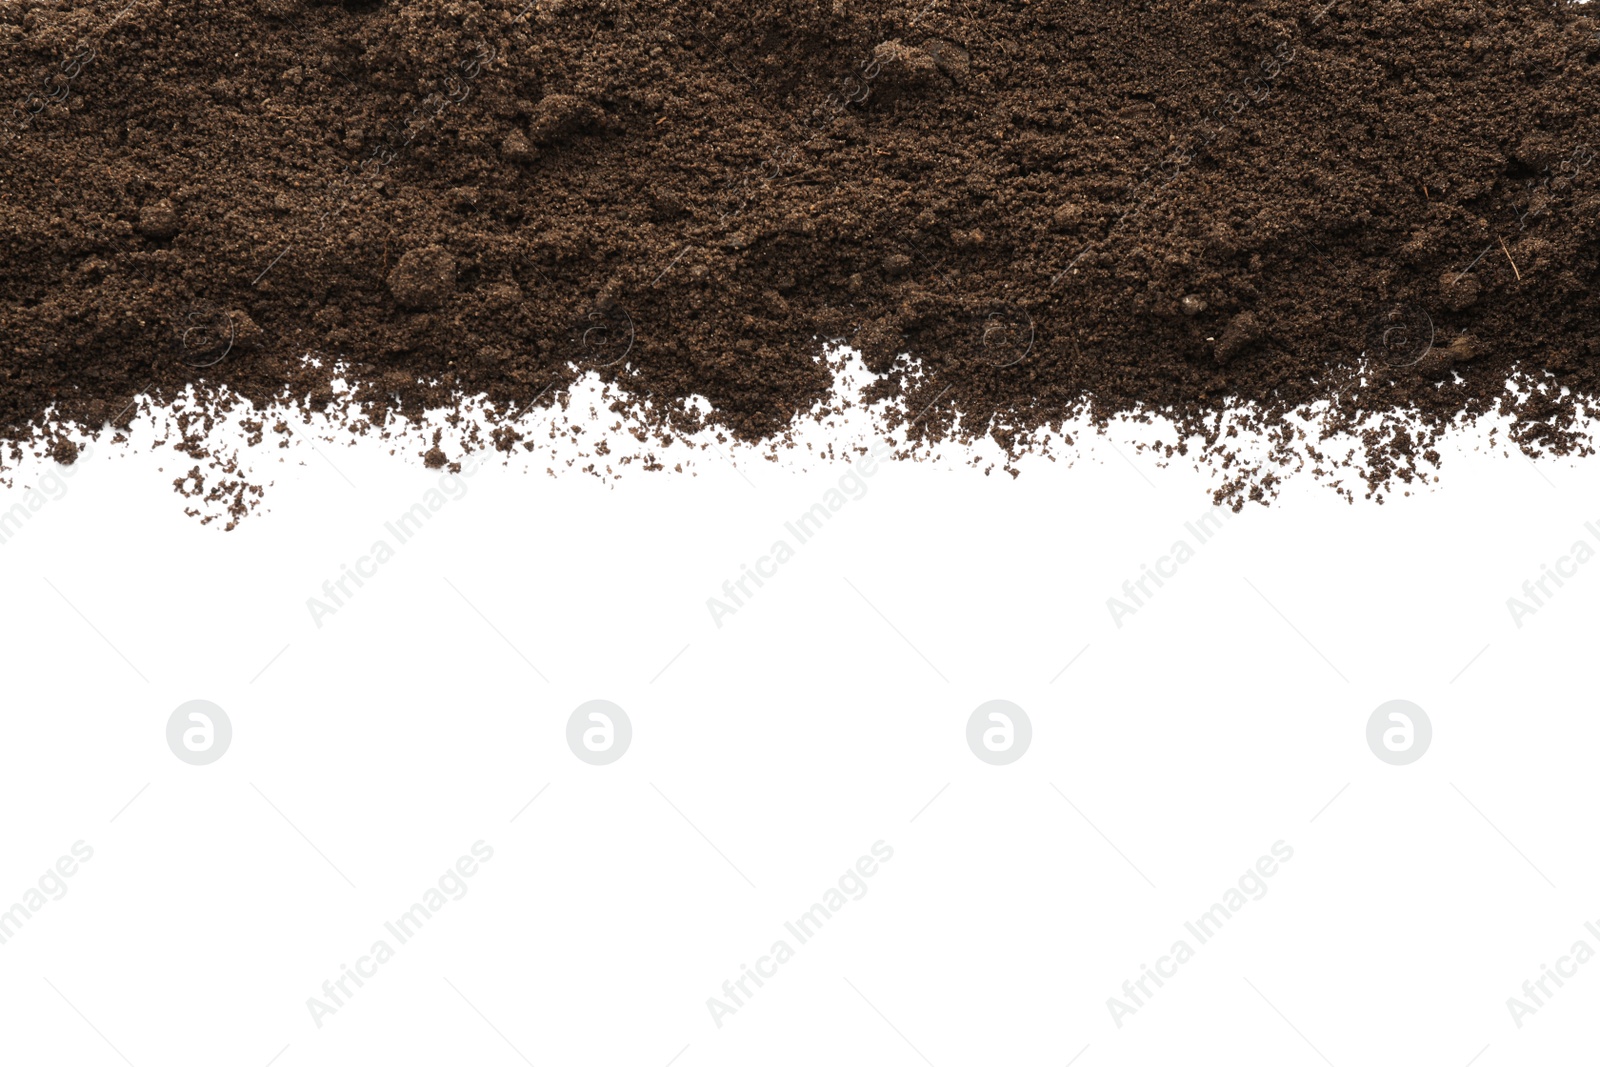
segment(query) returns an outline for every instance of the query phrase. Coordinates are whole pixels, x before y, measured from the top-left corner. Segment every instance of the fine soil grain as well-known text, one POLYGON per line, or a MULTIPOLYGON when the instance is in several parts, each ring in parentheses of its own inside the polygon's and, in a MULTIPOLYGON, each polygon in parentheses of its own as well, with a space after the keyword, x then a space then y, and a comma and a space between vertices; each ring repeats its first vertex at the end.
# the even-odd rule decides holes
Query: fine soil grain
MULTIPOLYGON (((1505 418, 1514 444, 1531 453, 1588 451, 1584 419, 1600 366, 1600 25, 1566 0, 1191 0, 915 0, 908 2, 729 0, 13 0, 0 7, 0 246, 0 432, 14 461, 28 447, 70 459, 75 440, 127 425, 139 397, 189 405, 183 448, 204 455, 204 409, 328 411, 337 377, 354 387, 350 430, 370 433, 481 397, 495 424, 480 446, 517 449, 519 416, 556 403, 590 373, 613 386, 642 441, 712 427, 744 441, 771 441, 830 401, 829 343, 855 346, 906 447, 989 437, 1010 457, 1071 446, 1069 420, 1160 419, 1176 429, 1165 449, 1214 469, 1219 500, 1267 499, 1292 469, 1374 496, 1427 474, 1440 433, 1466 420, 1505 418), (1238 451, 1240 433, 1267 441, 1266 454, 1238 451)), ((178 491, 201 492, 199 467, 178 491)))

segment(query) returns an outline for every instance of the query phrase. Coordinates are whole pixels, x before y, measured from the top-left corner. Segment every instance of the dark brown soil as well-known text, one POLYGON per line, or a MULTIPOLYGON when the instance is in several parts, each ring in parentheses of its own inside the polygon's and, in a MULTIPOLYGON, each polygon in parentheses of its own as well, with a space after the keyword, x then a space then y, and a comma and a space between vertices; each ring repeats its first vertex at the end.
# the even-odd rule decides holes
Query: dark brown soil
MULTIPOLYGON (((138 394, 170 405, 193 385, 205 403, 325 410, 336 373, 354 384, 358 433, 481 395, 497 414, 484 443, 515 450, 519 414, 558 402, 591 371, 624 392, 642 444, 709 423, 747 441, 775 437, 830 393, 824 343, 844 339, 860 349, 910 443, 989 436, 1015 457, 1073 417, 1170 419, 1174 451, 1215 469, 1220 497, 1267 499, 1288 466, 1375 492, 1424 475, 1439 431, 1463 419, 1509 416, 1514 440, 1529 451, 1587 451, 1583 418, 1600 366, 1600 66, 1600 27, 1564 0, 1317 1, 1283 0, 919 0, 875 3, 697 0, 344 0, 20 0, 0 8, 1 114, 0 437, 49 449, 131 419, 138 394), (1273 456, 1247 462, 1234 454, 1234 432, 1266 434, 1273 456)), ((196 468, 179 491, 210 492, 196 468)))

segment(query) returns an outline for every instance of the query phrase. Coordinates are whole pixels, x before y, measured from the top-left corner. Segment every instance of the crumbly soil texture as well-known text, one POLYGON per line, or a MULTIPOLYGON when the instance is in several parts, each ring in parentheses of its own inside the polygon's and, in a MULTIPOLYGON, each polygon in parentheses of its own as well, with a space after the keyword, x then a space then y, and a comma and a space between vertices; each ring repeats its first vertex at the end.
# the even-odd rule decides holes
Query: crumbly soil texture
MULTIPOLYGON (((184 412, 178 447, 222 466, 236 512, 255 499, 205 443, 211 419, 244 411, 256 435, 330 413, 351 434, 388 434, 469 405, 485 419, 460 448, 529 450, 527 417, 566 404, 580 378, 598 379, 635 435, 644 468, 657 444, 702 432, 778 448, 797 421, 838 409, 827 348, 848 343, 871 372, 864 394, 906 454, 984 439, 1008 458, 1073 448, 1072 427, 1130 418, 1161 428, 1157 451, 1213 470, 1220 501, 1269 500, 1285 476, 1305 470, 1350 495, 1382 496, 1431 475, 1441 433, 1490 418, 1526 453, 1582 453, 1600 353, 1600 25, 1569 0, 811 0, 7 0, 0 9, 0 431, 9 465, 32 451, 70 460, 78 441, 123 433, 139 411, 184 412)), ((424 462, 454 462, 436 443, 424 462)))

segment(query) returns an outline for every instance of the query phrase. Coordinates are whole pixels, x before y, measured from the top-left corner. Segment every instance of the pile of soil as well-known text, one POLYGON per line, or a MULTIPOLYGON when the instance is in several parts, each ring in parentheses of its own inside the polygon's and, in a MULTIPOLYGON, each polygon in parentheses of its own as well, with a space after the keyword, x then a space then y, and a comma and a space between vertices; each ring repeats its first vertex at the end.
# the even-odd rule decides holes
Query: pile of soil
POLYGON ((1216 469, 1219 498, 1269 498, 1287 463, 1374 492, 1421 475, 1439 433, 1459 420, 1506 414, 1516 443, 1529 451, 1587 451, 1583 417, 1600 365, 1600 160, 1600 27, 1568 0, 918 0, 847 4, 840 0, 19 0, 0 8, 0 182, 0 439, 71 455, 70 438, 128 424, 135 396, 326 410, 336 375, 354 386, 356 433, 485 397, 497 427, 483 445, 515 450, 518 418, 593 372, 618 389, 643 438, 714 426, 747 441, 772 439, 829 397, 828 343, 856 346, 910 443, 989 436, 1015 458, 1069 419, 1163 418, 1179 430, 1168 449, 1216 469), (1231 443, 1240 431, 1266 434, 1272 457, 1243 462, 1231 443), (1354 434, 1338 456, 1322 454, 1334 434, 1354 434))

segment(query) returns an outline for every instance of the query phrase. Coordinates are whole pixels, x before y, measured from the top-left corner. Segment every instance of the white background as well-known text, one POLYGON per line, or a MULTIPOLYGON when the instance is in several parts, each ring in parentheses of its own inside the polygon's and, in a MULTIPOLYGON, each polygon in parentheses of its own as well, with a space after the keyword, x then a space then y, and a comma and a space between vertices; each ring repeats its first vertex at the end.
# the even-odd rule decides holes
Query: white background
POLYGON ((305 603, 439 479, 386 445, 286 449, 262 511, 228 534, 185 517, 170 481, 190 465, 161 450, 128 456, 105 443, 0 552, 8 710, 0 759, 0 907, 9 907, 79 839, 95 854, 0 952, 0 1062, 79 1065, 548 1064, 1168 1064, 1499 1064, 1578 1061, 1592 1046, 1600 962, 1587 966, 1518 1029, 1505 1003, 1599 921, 1593 649, 1600 566, 1585 567, 1518 629, 1505 602, 1600 519, 1600 463, 1507 459, 1470 436, 1448 451, 1443 487, 1354 507, 1302 477, 1269 509, 1247 508, 1119 629, 1105 604, 1209 507, 1204 477, 1091 438, 1072 464, 1028 461, 1019 480, 954 463, 889 466, 720 630, 704 604, 840 478, 842 467, 705 452, 690 473, 596 479, 488 466, 335 615, 316 628, 305 603), (1119 1029, 1105 1002, 1158 957, 1280 839, 1295 854, 1224 930, 1119 1029), (495 858, 320 1029, 305 1006, 480 839, 495 858), (830 923, 719 1029, 705 1006, 853 865, 881 839, 895 854, 830 923), (565 746, 567 716, 595 697, 616 701, 632 717, 633 747, 610 767, 584 765, 565 746), (1365 746, 1367 716, 1396 697, 1417 702, 1433 720, 1432 749, 1411 767, 1384 765, 1365 746), (216 701, 233 720, 233 747, 213 766, 189 767, 165 747, 168 715, 194 698, 216 701), (1032 717, 1033 747, 1010 767, 984 765, 965 746, 967 716, 993 698, 1015 701, 1032 717))

